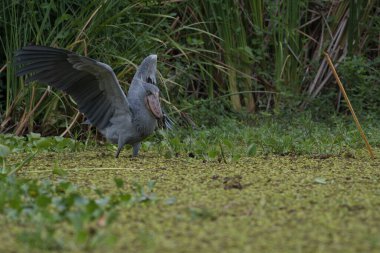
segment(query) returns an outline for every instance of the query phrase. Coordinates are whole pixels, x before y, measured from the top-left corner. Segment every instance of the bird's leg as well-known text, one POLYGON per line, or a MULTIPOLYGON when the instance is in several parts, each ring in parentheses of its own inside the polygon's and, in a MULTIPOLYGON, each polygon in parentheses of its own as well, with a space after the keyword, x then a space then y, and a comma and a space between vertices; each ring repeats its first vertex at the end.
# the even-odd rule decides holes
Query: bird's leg
POLYGON ((117 151, 115 155, 115 158, 118 158, 119 154, 121 151, 125 143, 125 142, 119 134, 118 143, 118 147, 117 151))
POLYGON ((132 157, 136 157, 138 154, 139 150, 141 146, 141 142, 137 142, 139 143, 136 143, 132 145, 133 149, 133 153, 132 157))
POLYGON ((121 153, 122 146, 119 146, 116 152, 115 157, 116 158, 120 157, 119 156, 120 151, 121 153))

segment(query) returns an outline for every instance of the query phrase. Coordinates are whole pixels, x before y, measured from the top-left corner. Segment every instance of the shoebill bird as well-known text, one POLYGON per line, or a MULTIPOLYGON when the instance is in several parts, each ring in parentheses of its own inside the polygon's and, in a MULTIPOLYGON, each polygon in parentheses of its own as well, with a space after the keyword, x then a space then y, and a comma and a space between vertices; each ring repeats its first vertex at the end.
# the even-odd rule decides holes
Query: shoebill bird
POLYGON ((18 67, 17 76, 28 75, 26 83, 36 81, 50 85, 70 95, 77 104, 79 111, 83 113, 91 124, 95 126, 108 141, 119 145, 115 156, 118 157, 124 145, 129 144, 133 146, 133 157, 137 156, 141 145, 141 141, 153 133, 160 121, 165 126, 171 129, 171 121, 166 117, 161 108, 159 98, 159 90, 156 84, 156 77, 157 55, 150 55, 144 59, 135 74, 127 95, 123 91, 114 72, 110 66, 106 64, 87 57, 81 56, 73 52, 62 49, 42 46, 26 46, 15 53, 15 63, 18 67))

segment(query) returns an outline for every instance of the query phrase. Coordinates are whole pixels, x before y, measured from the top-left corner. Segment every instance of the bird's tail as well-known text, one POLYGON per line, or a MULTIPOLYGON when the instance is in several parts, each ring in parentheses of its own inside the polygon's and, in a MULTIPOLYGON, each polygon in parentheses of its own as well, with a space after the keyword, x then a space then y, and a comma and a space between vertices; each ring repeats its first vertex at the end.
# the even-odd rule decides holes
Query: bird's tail
POLYGON ((163 114, 163 116, 161 120, 159 122, 159 127, 165 129, 173 130, 174 128, 175 123, 167 114, 164 110, 162 110, 163 114))

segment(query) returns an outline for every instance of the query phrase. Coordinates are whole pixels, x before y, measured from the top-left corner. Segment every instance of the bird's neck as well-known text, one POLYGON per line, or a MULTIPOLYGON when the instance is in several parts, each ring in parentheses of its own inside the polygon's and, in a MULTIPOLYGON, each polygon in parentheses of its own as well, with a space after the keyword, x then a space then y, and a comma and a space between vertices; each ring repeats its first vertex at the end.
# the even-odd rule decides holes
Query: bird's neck
POLYGON ((131 108, 133 109, 141 107, 145 107, 145 97, 146 93, 142 86, 137 82, 132 82, 132 83, 128 91, 127 98, 131 108))

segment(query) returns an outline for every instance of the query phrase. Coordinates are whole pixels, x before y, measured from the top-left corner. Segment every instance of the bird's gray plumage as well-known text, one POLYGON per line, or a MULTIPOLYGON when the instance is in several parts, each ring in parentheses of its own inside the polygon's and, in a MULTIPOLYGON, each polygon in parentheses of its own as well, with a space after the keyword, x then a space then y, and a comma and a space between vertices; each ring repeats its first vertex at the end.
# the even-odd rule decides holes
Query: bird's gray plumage
POLYGON ((117 158, 124 144, 131 144, 133 148, 133 156, 137 156, 142 140, 154 132, 158 121, 164 121, 169 128, 171 122, 166 119, 159 102, 159 90, 156 85, 156 73, 157 55, 151 55, 145 58, 137 70, 126 97, 120 86, 116 76, 111 67, 101 62, 77 54, 67 50, 41 46, 26 46, 15 53, 15 63, 20 67, 17 72, 17 76, 29 75, 25 82, 36 81, 50 85, 71 95, 76 102, 80 111, 86 116, 89 122, 93 125, 111 142, 118 144, 117 158))

